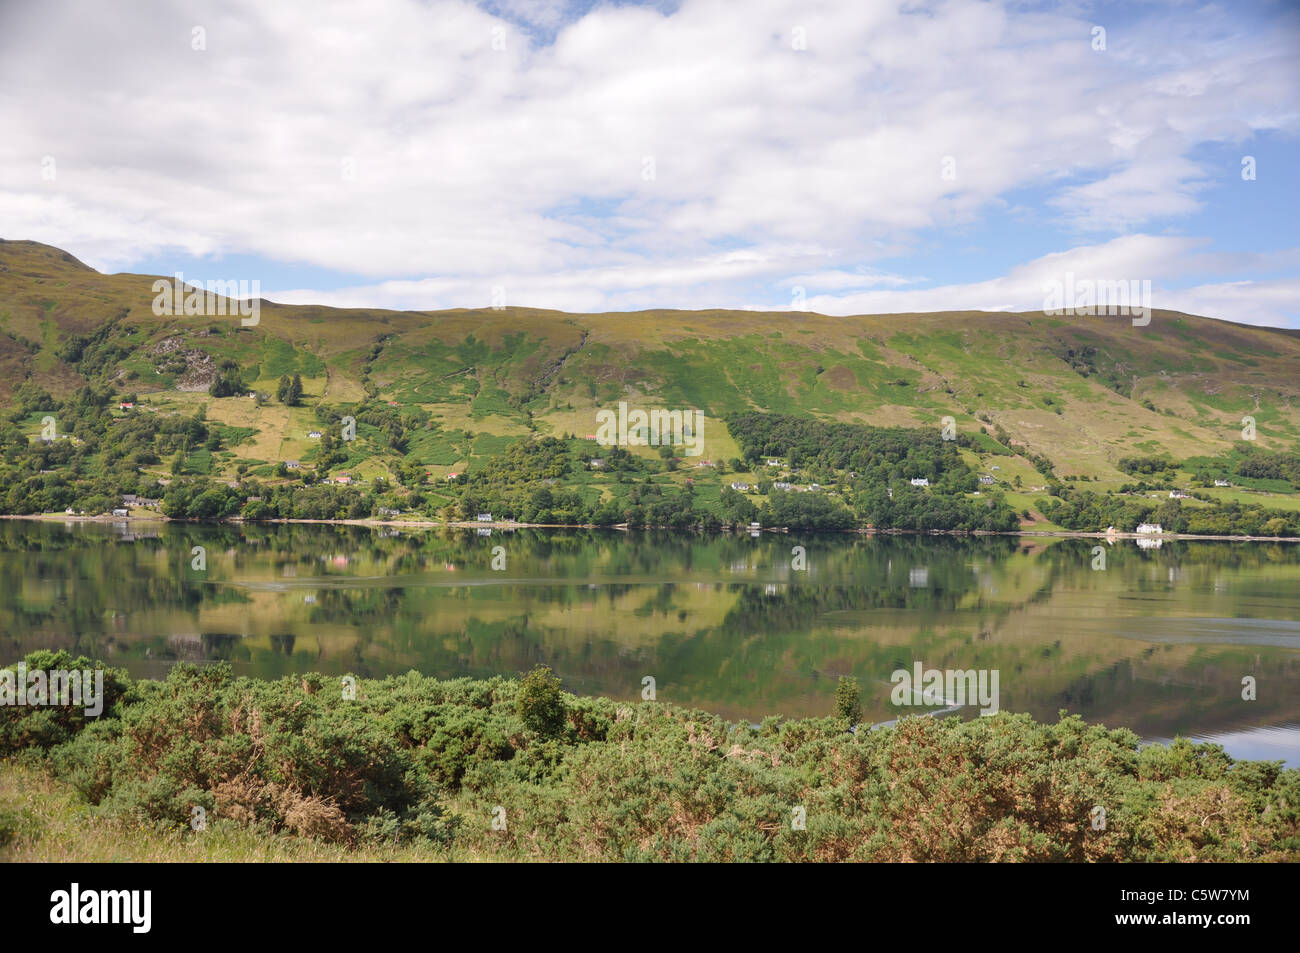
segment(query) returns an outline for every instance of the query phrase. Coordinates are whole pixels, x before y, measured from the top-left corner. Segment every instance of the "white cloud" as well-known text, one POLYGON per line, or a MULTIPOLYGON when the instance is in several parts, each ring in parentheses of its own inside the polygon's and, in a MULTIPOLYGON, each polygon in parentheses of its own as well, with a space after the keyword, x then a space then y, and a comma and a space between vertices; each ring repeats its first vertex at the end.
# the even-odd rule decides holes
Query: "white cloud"
MULTIPOLYGON (((761 286, 786 289, 811 274, 827 292, 876 288, 843 300, 948 300, 934 291, 878 288, 901 277, 856 278, 856 272, 935 227, 975 227, 1012 192, 1043 188, 1057 214, 1084 231, 1124 232, 1194 211, 1211 173, 1192 154, 1205 141, 1244 141, 1259 130, 1297 131, 1297 76, 1290 57, 1293 35, 1238 32, 1226 11, 1195 7, 1113 32, 1107 52, 1092 51, 1087 17, 1000 3, 933 2, 897 6, 823 0, 749 0, 742 10, 723 0, 685 0, 675 13, 600 4, 567 25, 560 4, 498 3, 502 18, 462 0, 232 0, 175 0, 139 8, 93 0, 50 0, 0 12, 0 211, 5 236, 49 241, 104 269, 126 268, 160 252, 247 254, 368 276, 376 285, 332 294, 302 291, 323 302, 371 291, 389 300, 431 299, 425 307, 471 305, 505 282, 517 303, 592 307, 733 306, 761 286), (510 19, 557 33, 554 44, 540 47, 510 19), (41 178, 41 158, 58 164, 54 181, 41 178), (206 50, 192 49, 193 27, 205 29, 206 50), (951 155, 957 176, 940 175, 951 155)), ((1005 279, 958 287, 989 301, 1008 300, 1005 279)))

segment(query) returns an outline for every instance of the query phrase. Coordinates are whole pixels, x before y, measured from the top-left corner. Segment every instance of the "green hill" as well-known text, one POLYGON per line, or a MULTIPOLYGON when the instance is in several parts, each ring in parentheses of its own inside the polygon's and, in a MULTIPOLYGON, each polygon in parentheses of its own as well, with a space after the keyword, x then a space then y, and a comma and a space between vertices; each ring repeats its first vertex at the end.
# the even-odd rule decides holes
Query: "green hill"
MULTIPOLYGON (((100 274, 63 251, 33 242, 0 240, 0 409, 22 411, 18 426, 33 440, 40 433, 42 395, 65 401, 87 386, 113 389, 113 414, 193 414, 200 409, 222 438, 209 453, 185 446, 187 473, 232 481, 239 472, 274 482, 276 463, 330 457, 326 470, 368 480, 396 477, 417 465, 434 479, 482 467, 523 435, 593 435, 596 410, 618 405, 702 410, 705 418, 702 460, 729 461, 744 454, 724 418, 752 411, 864 424, 940 430, 942 417, 952 417, 970 467, 993 474, 1015 508, 1032 507, 1047 459, 1056 478, 1092 480, 1104 492, 1134 480, 1119 467, 1124 457, 1217 458, 1240 447, 1244 416, 1255 419, 1257 449, 1293 452, 1300 444, 1300 333, 1154 310, 1149 326, 1135 328, 1127 317, 1052 317, 1037 313, 957 312, 836 317, 802 312, 690 311, 578 314, 523 308, 413 312, 262 304, 257 326, 242 327, 239 316, 154 315, 153 276, 100 274), (309 436, 350 410, 359 413, 357 440, 334 453, 309 436), (300 407, 274 399, 282 376, 298 374, 303 384, 300 407), (132 395, 135 408, 118 412, 116 402, 132 395), (265 403, 249 399, 251 390, 271 396, 265 403)), ((1286 481, 1243 486, 1209 491, 1229 499, 1253 494, 1268 506, 1299 509, 1286 481)), ((687 457, 669 480, 694 479, 697 461, 687 457)), ((166 460, 140 469, 166 479, 166 460)), ((636 455, 653 461, 654 448, 638 448, 636 455)))

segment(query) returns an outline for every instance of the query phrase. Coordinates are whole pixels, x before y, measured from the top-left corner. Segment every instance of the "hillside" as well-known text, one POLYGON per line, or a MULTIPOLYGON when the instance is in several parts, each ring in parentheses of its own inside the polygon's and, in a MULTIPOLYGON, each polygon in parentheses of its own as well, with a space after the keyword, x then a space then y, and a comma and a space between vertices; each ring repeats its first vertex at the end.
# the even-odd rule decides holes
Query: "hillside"
MULTIPOLYGON (((953 417, 969 467, 992 474, 1016 510, 1035 508, 1047 459, 1056 478, 1093 480, 1103 492, 1132 480, 1118 465, 1125 457, 1206 458, 1240 447, 1243 416, 1253 416, 1260 450, 1294 451, 1300 444, 1300 334, 1157 310, 1146 327, 1133 327, 1127 317, 1052 317, 1037 313, 962 312, 835 317, 801 312, 693 311, 575 314, 524 308, 406 312, 262 304, 256 327, 241 327, 239 316, 154 316, 153 276, 100 274, 59 249, 26 241, 0 241, 0 409, 22 411, 19 426, 33 440, 41 430, 41 393, 66 401, 87 385, 113 389, 113 415, 202 413, 223 438, 212 453, 189 454, 187 472, 213 479, 281 479, 275 464, 297 460, 306 468, 321 456, 356 480, 410 479, 416 465, 439 487, 448 473, 474 472, 526 434, 584 437, 595 432, 595 411, 618 405, 702 410, 703 454, 665 477, 681 484, 700 461, 732 461, 745 455, 723 419, 750 411, 938 432, 944 416, 953 417), (309 435, 359 407, 357 440, 339 452, 309 435), (280 378, 297 373, 303 383, 300 407, 275 398, 280 378), (221 398, 209 392, 222 377, 234 383, 221 398)), ((1285 481, 1251 487, 1238 485, 1208 493, 1230 500, 1252 492, 1271 508, 1299 509, 1285 481)), ((761 477, 750 456, 739 477, 703 478, 704 485, 761 477)), ((166 481, 166 466, 141 463, 141 469, 166 481)), ((636 456, 656 462, 654 448, 637 448, 636 456)))

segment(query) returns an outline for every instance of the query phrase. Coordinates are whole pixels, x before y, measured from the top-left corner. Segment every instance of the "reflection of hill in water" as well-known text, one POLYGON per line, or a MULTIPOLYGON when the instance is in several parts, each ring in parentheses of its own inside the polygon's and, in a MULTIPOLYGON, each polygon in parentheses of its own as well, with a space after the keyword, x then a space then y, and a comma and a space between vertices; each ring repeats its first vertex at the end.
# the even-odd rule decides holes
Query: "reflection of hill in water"
POLYGON ((1091 571, 1093 540, 918 537, 707 536, 575 531, 522 531, 479 538, 471 531, 388 532, 358 527, 161 525, 156 537, 126 541, 103 526, 5 522, 0 528, 0 642, 10 659, 35 647, 68 647, 155 676, 172 660, 228 659, 241 671, 271 676, 306 670, 374 675, 418 669, 438 676, 516 673, 542 660, 556 667, 572 690, 635 698, 643 675, 655 674, 661 698, 737 716, 827 714, 837 675, 852 673, 863 683, 866 717, 885 722, 899 713, 888 704, 890 672, 918 660, 937 668, 996 668, 1001 672, 1002 708, 1052 719, 1059 707, 1154 735, 1300 721, 1300 549, 1280 545, 1169 542, 1158 551, 1142 551, 1130 542, 1107 547, 1107 570, 1091 571), (1248 672, 1261 680, 1259 701, 1243 704, 1236 686, 1248 672), (491 546, 506 546, 507 572, 490 570, 491 546), (206 548, 208 572, 190 570, 190 549, 206 548), (807 571, 791 568, 792 546, 807 547, 807 571))

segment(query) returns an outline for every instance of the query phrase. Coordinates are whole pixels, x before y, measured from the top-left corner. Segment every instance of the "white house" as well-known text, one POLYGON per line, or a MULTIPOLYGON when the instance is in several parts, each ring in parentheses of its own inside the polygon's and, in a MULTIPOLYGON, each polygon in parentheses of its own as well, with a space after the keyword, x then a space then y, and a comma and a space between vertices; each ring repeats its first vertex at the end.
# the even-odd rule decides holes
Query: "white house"
POLYGON ((1163 530, 1160 524, 1142 523, 1136 527, 1136 532, 1140 534, 1162 534, 1163 530))
POLYGON ((1231 481, 1216 479, 1214 482, 1214 486, 1219 487, 1231 487, 1232 485, 1231 481))
POLYGON ((992 485, 994 482, 994 478, 990 475, 986 474, 979 477, 979 483, 983 485, 992 485))
POLYGON ((308 433, 308 439, 320 439, 322 436, 322 432, 313 430, 308 433))
POLYGON ((735 491, 746 492, 751 489, 751 485, 743 482, 732 482, 729 487, 735 491))
POLYGON ((929 483, 928 478, 914 478, 910 480, 910 485, 918 487, 928 487, 929 483))
POLYGON ((477 522, 493 522, 492 514, 488 513, 480 513, 476 515, 477 522))
POLYGON ((1189 499, 1188 494, 1182 491, 1176 490, 1172 490, 1169 494, 1169 498, 1174 499, 1189 499))

